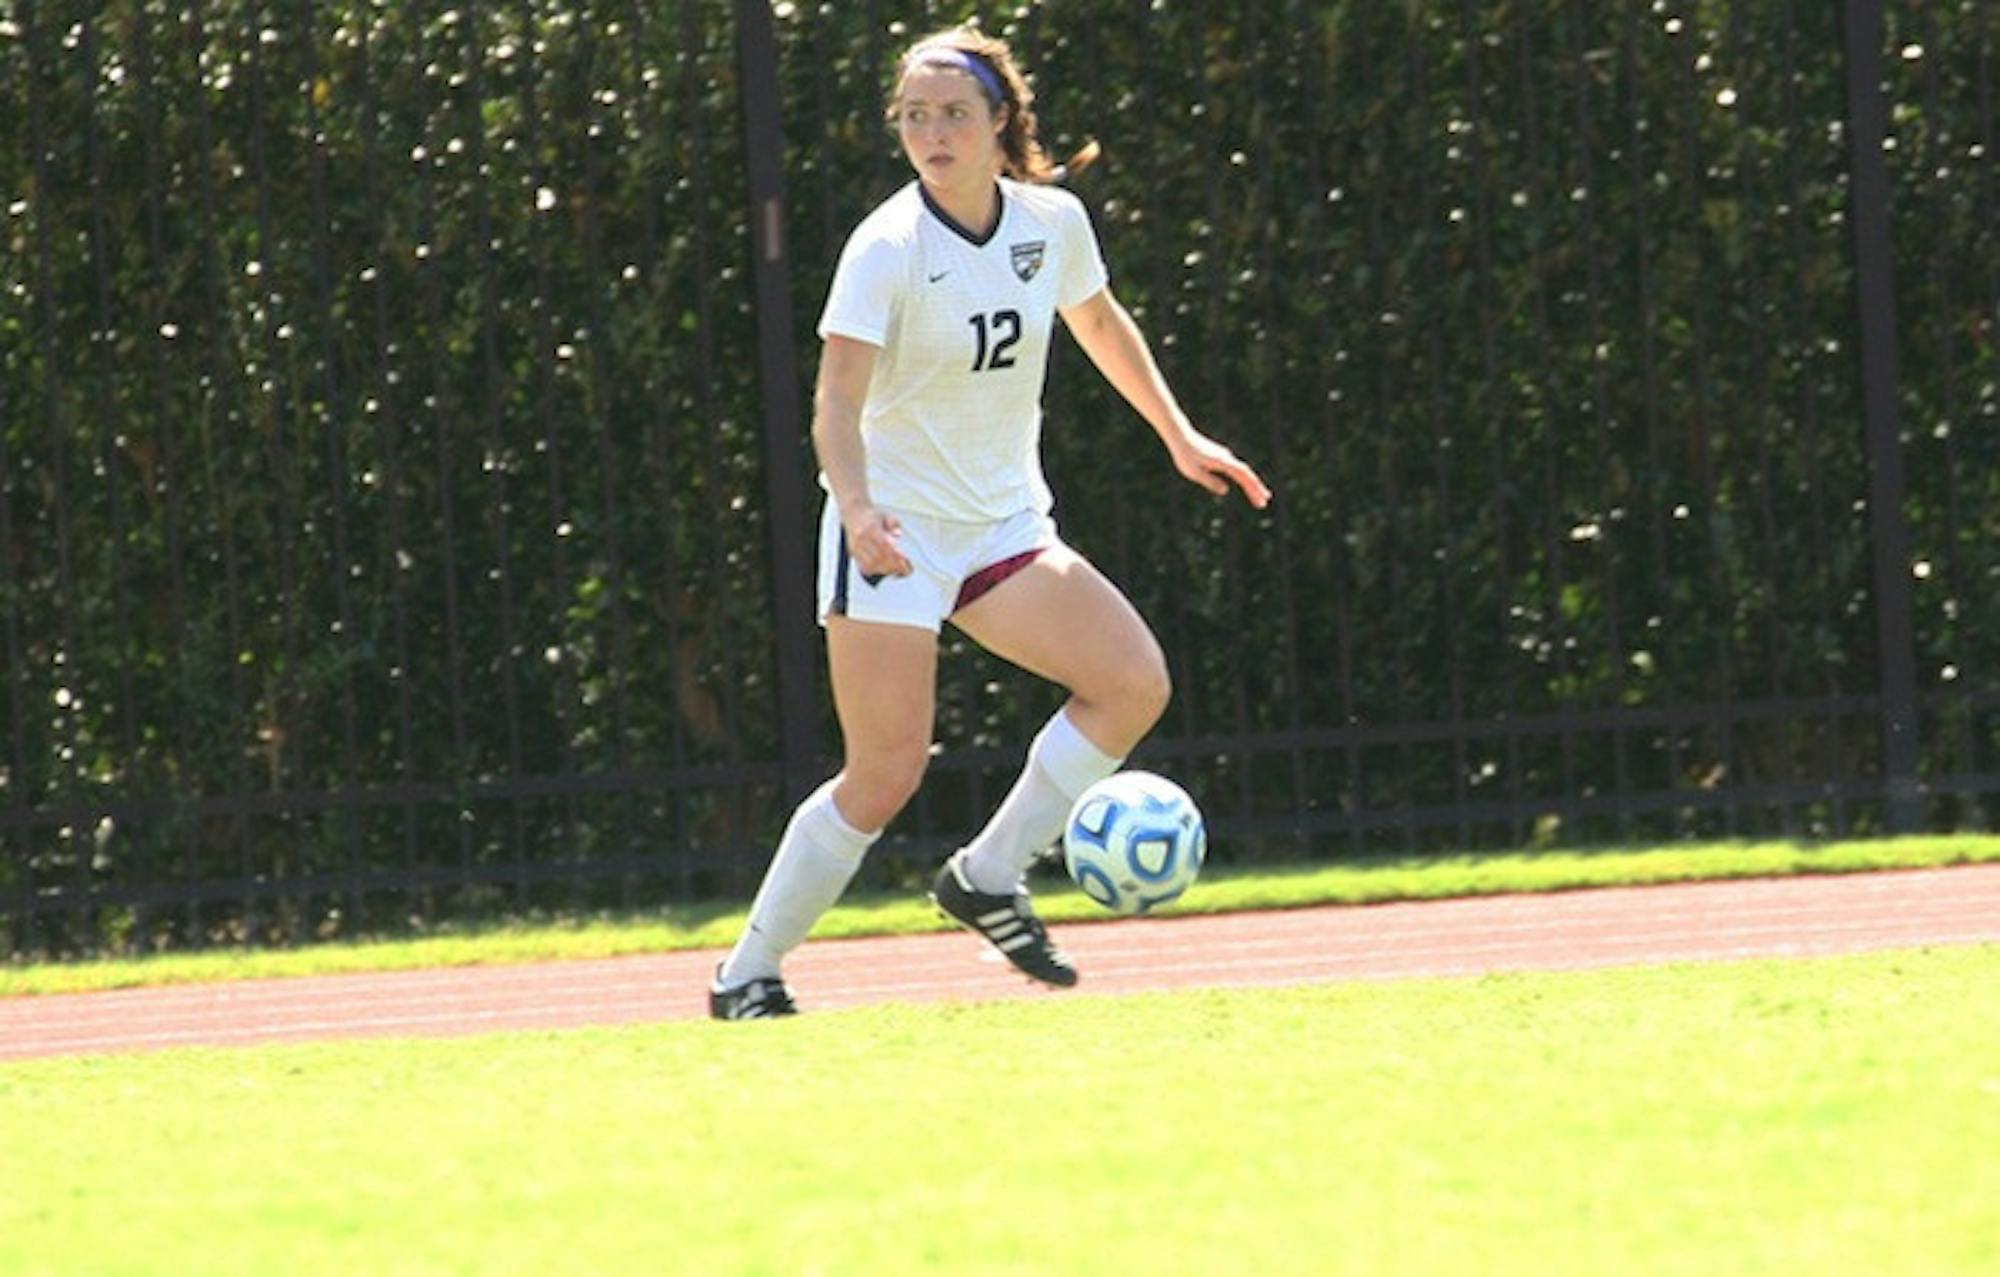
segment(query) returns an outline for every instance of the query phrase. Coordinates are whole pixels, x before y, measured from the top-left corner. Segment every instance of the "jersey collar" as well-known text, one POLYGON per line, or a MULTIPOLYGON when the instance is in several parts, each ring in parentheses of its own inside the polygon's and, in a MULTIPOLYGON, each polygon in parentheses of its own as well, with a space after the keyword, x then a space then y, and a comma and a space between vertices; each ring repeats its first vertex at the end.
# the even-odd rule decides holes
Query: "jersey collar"
POLYGON ((982 247, 994 239, 1006 214, 1005 190, 996 186, 996 212, 992 227, 983 235, 977 235, 949 214, 929 193, 920 179, 917 183, 920 196, 928 210, 951 231, 975 247, 982 247))

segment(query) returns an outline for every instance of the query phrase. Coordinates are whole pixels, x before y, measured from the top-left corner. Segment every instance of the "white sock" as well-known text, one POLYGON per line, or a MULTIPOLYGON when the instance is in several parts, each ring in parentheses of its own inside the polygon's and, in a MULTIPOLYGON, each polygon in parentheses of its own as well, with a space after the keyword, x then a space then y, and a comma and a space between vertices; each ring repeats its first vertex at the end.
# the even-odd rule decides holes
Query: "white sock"
POLYGON ((1123 760, 1103 754, 1075 726, 1064 709, 1052 717, 1031 744, 1023 771, 985 828, 967 845, 962 863, 967 881, 979 892, 1011 894, 1018 889, 1029 863, 1059 836, 1073 802, 1090 785, 1114 773, 1123 760))
POLYGON ((751 908, 747 928, 718 974, 718 984, 729 989, 754 979, 778 977, 782 958, 804 941, 816 921, 839 898, 859 867, 865 853, 881 832, 864 833, 847 824, 832 799, 836 776, 803 801, 791 817, 751 908))

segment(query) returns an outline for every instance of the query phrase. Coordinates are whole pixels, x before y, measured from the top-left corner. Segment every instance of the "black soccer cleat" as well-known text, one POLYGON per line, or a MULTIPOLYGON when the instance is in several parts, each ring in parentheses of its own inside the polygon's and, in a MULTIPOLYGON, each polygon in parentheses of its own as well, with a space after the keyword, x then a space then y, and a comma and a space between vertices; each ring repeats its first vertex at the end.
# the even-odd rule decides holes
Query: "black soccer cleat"
POLYGON ((799 1013, 792 996, 782 980, 775 977, 752 979, 743 984, 726 989, 713 982, 709 992, 709 1007, 711 1018, 721 1020, 743 1020, 789 1016, 799 1013))
POLYGON ((1079 981, 1078 971, 1065 955, 1050 942, 1045 926, 1034 912, 1025 889, 1013 894, 987 893, 975 890, 962 874, 962 851, 948 860, 935 878, 931 899, 946 916, 985 938, 1012 964, 1030 978, 1057 987, 1071 987, 1079 981))

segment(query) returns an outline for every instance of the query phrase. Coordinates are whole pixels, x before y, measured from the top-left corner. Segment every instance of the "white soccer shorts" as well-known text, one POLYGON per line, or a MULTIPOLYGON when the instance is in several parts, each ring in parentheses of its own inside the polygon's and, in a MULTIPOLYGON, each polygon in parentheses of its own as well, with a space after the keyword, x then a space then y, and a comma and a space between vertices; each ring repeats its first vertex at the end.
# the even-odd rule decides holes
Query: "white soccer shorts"
POLYGON ((835 500, 829 495, 824 502, 819 539, 818 582, 818 615, 823 625, 829 615, 844 615, 858 621, 915 626, 939 632, 944 620, 1048 549, 1061 543, 1048 514, 1030 509, 994 523, 964 523, 891 510, 904 529, 897 545, 914 567, 910 576, 867 576, 852 562, 835 500))

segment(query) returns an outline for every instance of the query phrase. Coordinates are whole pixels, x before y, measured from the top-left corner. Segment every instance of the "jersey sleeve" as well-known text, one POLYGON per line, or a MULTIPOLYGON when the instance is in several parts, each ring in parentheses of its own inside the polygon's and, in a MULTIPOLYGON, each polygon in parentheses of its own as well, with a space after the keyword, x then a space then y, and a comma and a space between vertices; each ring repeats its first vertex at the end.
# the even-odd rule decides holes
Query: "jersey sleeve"
POLYGON ((1067 308, 1087 300, 1109 284, 1109 276, 1089 214, 1082 202, 1072 196, 1068 201, 1064 221, 1067 242, 1061 255, 1062 273, 1059 283, 1057 302, 1058 308, 1067 308))
POLYGON ((836 334, 880 347, 885 343, 902 278, 905 256, 891 239, 857 232, 846 245, 837 264, 817 332, 822 339, 836 334))

